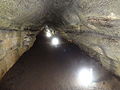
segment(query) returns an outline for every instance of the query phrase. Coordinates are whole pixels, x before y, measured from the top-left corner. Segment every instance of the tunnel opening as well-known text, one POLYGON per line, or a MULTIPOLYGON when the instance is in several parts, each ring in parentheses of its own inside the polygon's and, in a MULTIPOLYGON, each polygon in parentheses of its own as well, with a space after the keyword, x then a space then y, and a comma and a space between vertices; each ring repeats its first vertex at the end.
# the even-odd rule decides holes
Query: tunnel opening
POLYGON ((87 87, 87 90, 91 90, 91 88, 94 88, 96 90, 106 90, 104 89, 112 90, 112 87, 119 88, 115 86, 120 84, 118 82, 118 81, 95 60, 94 59, 94 58, 89 57, 89 55, 74 44, 67 41, 59 36, 58 36, 63 43, 58 47, 57 48, 50 45, 50 39, 46 37, 45 33, 43 30, 42 32, 38 34, 37 38, 33 46, 30 50, 23 54, 21 58, 18 61, 8 72, 1 81, 0 85, 0 89, 3 90, 25 90, 27 89, 32 90, 36 89, 37 90, 45 90, 43 89, 52 90, 57 90, 61 89, 62 90, 66 90, 66 88, 70 90, 73 89, 79 89, 86 90, 86 87, 82 86, 79 83, 77 79, 78 79, 78 73, 83 67, 92 68, 93 68, 94 78, 94 84, 91 86, 87 87))

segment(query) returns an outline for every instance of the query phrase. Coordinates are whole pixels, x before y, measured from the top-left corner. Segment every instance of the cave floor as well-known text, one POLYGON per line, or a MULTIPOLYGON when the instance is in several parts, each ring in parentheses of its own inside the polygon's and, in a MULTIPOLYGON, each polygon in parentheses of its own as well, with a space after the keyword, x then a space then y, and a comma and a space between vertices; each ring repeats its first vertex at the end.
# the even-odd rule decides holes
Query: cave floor
POLYGON ((97 61, 94 61, 94 59, 89 57, 86 53, 81 50, 76 46, 73 44, 66 42, 62 45, 58 47, 53 47, 49 45, 47 40, 44 36, 40 35, 41 36, 38 36, 36 41, 33 47, 23 55, 22 56, 19 60, 9 71, 4 77, 1 81, 0 86, 0 90, 120 90, 120 84, 118 79, 108 72, 100 65, 99 65, 97 61), (96 74, 95 78, 97 78, 93 84, 87 87, 82 86, 78 83, 77 78, 77 73, 81 67, 81 63, 87 63, 83 65, 89 66, 90 63, 92 66, 98 74, 96 74))

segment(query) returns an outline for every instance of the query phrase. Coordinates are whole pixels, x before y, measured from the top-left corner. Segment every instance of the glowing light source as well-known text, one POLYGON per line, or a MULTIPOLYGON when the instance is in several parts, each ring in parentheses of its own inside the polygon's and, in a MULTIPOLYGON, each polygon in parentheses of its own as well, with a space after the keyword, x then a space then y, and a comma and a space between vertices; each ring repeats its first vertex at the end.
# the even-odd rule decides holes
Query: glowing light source
POLYGON ((53 37, 51 41, 52 45, 56 46, 60 44, 60 42, 58 38, 57 37, 53 37))
POLYGON ((46 34, 46 35, 49 39, 52 35, 50 31, 47 31, 46 34))
POLYGON ((79 85, 88 86, 92 83, 93 79, 93 71, 94 70, 85 68, 81 70, 78 74, 78 82, 81 84, 79 85))
POLYGON ((51 29, 52 28, 49 28, 46 24, 45 28, 46 32, 46 37, 50 38, 52 36, 51 29))

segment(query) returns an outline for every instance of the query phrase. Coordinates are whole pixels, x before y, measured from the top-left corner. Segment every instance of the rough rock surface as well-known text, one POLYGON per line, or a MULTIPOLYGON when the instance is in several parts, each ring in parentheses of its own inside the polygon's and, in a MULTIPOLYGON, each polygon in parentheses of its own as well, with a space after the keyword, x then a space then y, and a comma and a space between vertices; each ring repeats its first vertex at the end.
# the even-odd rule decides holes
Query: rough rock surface
POLYGON ((37 17, 37 14, 35 13, 40 13, 36 11, 40 8, 37 7, 41 7, 41 5, 42 3, 37 2, 37 0, 32 1, 28 0, 0 0, 0 78, 2 78, 5 73, 11 68, 22 54, 32 46, 35 40, 37 32, 35 27, 37 27, 37 29, 38 31, 40 26, 41 22, 38 27, 37 25, 38 21, 36 20, 39 20, 33 17, 37 17))
POLYGON ((120 76, 120 68, 119 70, 120 64, 120 16, 120 1, 118 0, 0 0, 0 77, 2 77, 7 70, 14 64, 20 55, 28 49, 28 47, 31 47, 35 39, 36 34, 44 24, 46 24, 50 26, 55 28, 55 30, 59 31, 61 34, 63 36, 69 40, 71 40, 82 48, 92 56, 93 56, 99 59, 103 66, 117 75, 120 76), (32 34, 30 35, 27 34, 32 34))
POLYGON ((65 13, 63 17, 68 24, 68 25, 63 26, 60 31, 62 32, 62 29, 64 33, 62 35, 66 37, 67 39, 71 40, 82 48, 92 56, 97 57, 97 59, 99 59, 103 66, 107 68, 110 71, 114 72, 115 74, 120 76, 120 36, 120 25, 119 27, 120 21, 120 11, 119 13, 120 6, 119 8, 120 1, 116 0, 79 0, 75 2, 74 2, 71 8, 73 10, 68 9, 67 12, 69 13, 65 13))
POLYGON ((20 32, 22 31, 7 30, 0 30, 0 78, 2 78, 6 71, 7 72, 17 60, 22 54, 32 46, 35 39, 35 36, 30 31, 26 31, 20 32))

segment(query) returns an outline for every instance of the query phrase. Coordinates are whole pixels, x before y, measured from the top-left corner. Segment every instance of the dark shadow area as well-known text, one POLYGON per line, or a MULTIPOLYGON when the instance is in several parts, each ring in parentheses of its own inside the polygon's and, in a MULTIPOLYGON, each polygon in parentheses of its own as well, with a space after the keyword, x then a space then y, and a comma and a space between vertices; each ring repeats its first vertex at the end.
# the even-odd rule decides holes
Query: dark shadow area
POLYGON ((88 67, 93 68, 94 72, 95 71, 94 75, 96 76, 96 82, 98 81, 102 81, 106 80, 111 77, 110 76, 107 71, 104 70, 101 65, 98 64, 94 59, 90 57, 83 51, 79 49, 76 45, 72 44, 61 38, 60 39, 63 43, 58 47, 54 47, 50 45, 50 43, 49 39, 46 38, 43 33, 40 33, 37 37, 37 39, 34 44, 32 48, 28 51, 22 55, 22 56, 18 61, 9 71, 4 77, 1 82, 0 85, 0 90, 81 90, 80 87, 76 82, 77 74, 82 67, 88 67))

